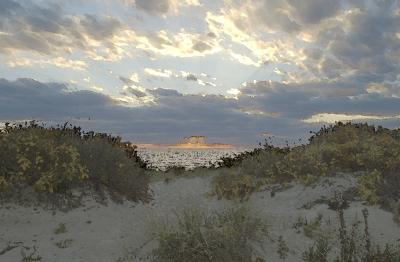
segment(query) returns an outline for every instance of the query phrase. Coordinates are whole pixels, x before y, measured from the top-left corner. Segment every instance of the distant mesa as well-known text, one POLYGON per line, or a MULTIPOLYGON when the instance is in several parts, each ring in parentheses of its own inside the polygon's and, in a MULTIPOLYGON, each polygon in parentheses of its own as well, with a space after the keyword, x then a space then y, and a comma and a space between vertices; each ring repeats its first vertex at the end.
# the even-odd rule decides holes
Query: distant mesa
POLYGON ((179 144, 183 145, 187 144, 204 145, 206 144, 206 137, 204 136, 191 136, 189 137, 185 137, 179 144))
POLYGON ((179 143, 170 145, 162 144, 138 144, 139 149, 140 148, 192 148, 208 148, 225 149, 234 148, 234 146, 229 144, 215 143, 210 143, 210 144, 206 142, 206 137, 204 136, 190 136, 188 137, 184 137, 179 143))
POLYGON ((210 144, 206 143, 206 137, 204 136, 189 136, 191 137, 186 137, 179 143, 170 147, 175 148, 233 148, 234 146, 228 144, 214 143, 210 144))

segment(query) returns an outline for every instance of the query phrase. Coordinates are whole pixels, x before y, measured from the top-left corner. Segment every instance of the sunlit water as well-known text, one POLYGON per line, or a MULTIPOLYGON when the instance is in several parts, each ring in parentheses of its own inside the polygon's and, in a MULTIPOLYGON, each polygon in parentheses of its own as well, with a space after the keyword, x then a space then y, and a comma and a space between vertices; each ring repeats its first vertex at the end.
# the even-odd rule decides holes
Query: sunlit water
POLYGON ((227 149, 169 149, 165 148, 151 149, 145 149, 143 148, 138 150, 138 154, 144 161, 148 162, 150 168, 160 170, 165 170, 172 166, 176 166, 183 167, 188 170, 193 169, 197 167, 209 167, 213 165, 218 165, 221 161, 219 160, 223 157, 233 156, 250 149, 241 148, 227 149))

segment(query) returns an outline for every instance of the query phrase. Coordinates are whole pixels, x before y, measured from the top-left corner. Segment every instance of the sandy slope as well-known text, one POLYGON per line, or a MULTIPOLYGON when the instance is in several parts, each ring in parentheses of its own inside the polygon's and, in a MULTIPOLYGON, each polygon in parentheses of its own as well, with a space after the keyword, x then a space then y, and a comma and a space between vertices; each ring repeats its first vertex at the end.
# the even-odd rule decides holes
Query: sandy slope
MULTIPOLYGON (((180 213, 183 209, 195 207, 210 211, 238 204, 230 201, 220 200, 206 196, 209 189, 210 178, 191 177, 193 178, 180 178, 167 183, 161 181, 152 183, 154 199, 149 205, 126 203, 122 205, 118 205, 111 203, 107 206, 102 206, 89 200, 84 207, 66 213, 58 212, 54 214, 50 211, 39 209, 19 207, 4 207, 0 209, 0 252, 8 245, 16 243, 14 248, 0 256, 0 261, 10 262, 22 260, 21 250, 25 250, 29 254, 32 250, 28 251, 25 247, 37 246, 37 253, 42 257, 42 261, 80 261, 113 262, 135 251, 138 256, 131 261, 141 261, 156 243, 152 240, 152 233, 158 221, 167 219, 172 224, 175 220, 175 214, 180 213), (62 234, 55 234, 54 230, 58 227, 59 223, 65 223, 67 232, 62 234), (56 243, 65 240, 70 241, 65 249, 57 247, 56 243)), ((307 210, 303 206, 323 197, 328 198, 341 191, 354 186, 355 180, 351 178, 336 177, 318 183, 314 188, 297 185, 278 193, 272 198, 269 190, 256 193, 243 205, 248 206, 251 212, 265 219, 270 225, 270 234, 262 245, 254 245, 258 255, 269 261, 279 261, 276 252, 277 248, 276 240, 280 234, 290 247, 290 255, 287 261, 298 261, 304 249, 310 245, 313 241, 301 232, 297 233, 293 226, 300 216, 313 220, 318 214, 322 214, 324 221, 330 221, 332 225, 323 226, 325 234, 336 234, 336 213, 328 208, 326 204, 318 204, 307 210)), ((395 243, 400 237, 400 227, 393 222, 391 214, 376 207, 368 207, 370 214, 370 228, 375 240, 379 242, 390 242, 395 243)), ((345 214, 349 223, 362 218, 361 211, 364 207, 360 202, 352 202, 345 214)))

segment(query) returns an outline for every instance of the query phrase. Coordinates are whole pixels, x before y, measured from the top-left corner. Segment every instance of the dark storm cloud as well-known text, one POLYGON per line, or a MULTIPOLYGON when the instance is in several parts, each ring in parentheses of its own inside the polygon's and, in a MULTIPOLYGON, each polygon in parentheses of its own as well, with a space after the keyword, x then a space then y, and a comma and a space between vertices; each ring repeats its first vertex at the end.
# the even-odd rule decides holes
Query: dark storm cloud
POLYGON ((294 16, 302 22, 307 23, 317 23, 324 19, 331 17, 338 13, 341 7, 341 0, 336 0, 332 1, 332 0, 286 0, 292 8, 294 16))
POLYGON ((149 91, 156 99, 156 104, 137 107, 128 107, 120 105, 116 101, 109 97, 98 93, 86 91, 71 91, 64 84, 50 83, 42 83, 29 79, 19 79, 15 81, 0 79, 0 120, 36 119, 60 123, 67 121, 78 124, 87 129, 93 129, 121 135, 125 138, 137 141, 158 142, 175 142, 184 136, 200 133, 220 141, 231 142, 255 143, 261 139, 259 134, 267 130, 271 132, 289 136, 293 136, 304 133, 309 127, 301 123, 293 124, 293 120, 280 118, 252 116, 239 111, 240 107, 234 99, 228 99, 222 96, 210 95, 206 96, 196 95, 183 95, 175 90, 161 89, 154 89, 149 91), (90 116, 91 121, 84 121, 78 119, 88 119, 90 116))
MULTIPOLYGON (((379 58, 386 53, 394 49, 398 49, 400 44, 399 40, 395 35, 397 32, 400 25, 400 17, 386 16, 390 13, 377 16, 373 14, 363 14, 355 15, 350 19, 351 24, 350 31, 344 34, 332 39, 330 51, 338 58, 353 67, 360 65, 367 59, 372 57, 379 58)), ((370 61, 366 61, 367 64, 372 62, 370 61)))
MULTIPOLYGON (((255 7, 250 15, 250 19, 272 29, 276 29, 291 33, 296 33, 301 30, 308 30, 310 26, 318 24, 326 19, 334 18, 344 10, 348 10, 352 8, 357 8, 358 10, 365 11, 370 6, 368 1, 358 0, 285 0, 249 0, 247 1, 231 0, 231 2, 242 4, 245 3, 245 7, 250 5, 255 7)), ((389 10, 391 6, 397 4, 397 0, 384 0, 386 1, 373 0, 372 2, 379 8, 389 10)), ((238 27, 242 29, 241 20, 236 21, 238 27)))
MULTIPOLYGON (((304 54, 309 58, 305 61, 306 69, 313 73, 318 77, 325 77, 332 79, 346 75, 361 84, 368 82, 374 82, 395 81, 400 71, 399 63, 400 55, 400 39, 398 34, 400 26, 400 17, 397 13, 400 7, 400 2, 396 0, 380 1, 376 0, 362 6, 357 5, 358 10, 348 14, 344 22, 334 21, 323 28, 316 34, 316 39, 313 44, 320 47, 324 50, 323 57, 315 53, 315 49, 305 49, 304 54), (319 63, 319 68, 315 67, 315 62, 319 63)), ((357 3, 353 1, 343 1, 347 7, 357 3)))
MULTIPOLYGON (((252 5, 256 7, 250 15, 250 19, 258 26, 263 25, 268 28, 274 30, 278 30, 290 33, 296 33, 307 28, 311 24, 315 24, 320 22, 325 19, 335 16, 341 9, 342 1, 338 0, 333 1, 331 0, 283 0, 257 0, 253 1, 247 1, 246 6, 252 5)), ((245 30, 245 21, 238 19, 234 23, 243 30, 245 30)), ((235 1, 233 2, 241 3, 241 1, 235 1)))
MULTIPOLYGON (((323 113, 359 114, 363 115, 382 115, 391 116, 399 114, 400 102, 400 98, 383 94, 366 92, 367 86, 359 86, 359 83, 343 82, 328 83, 324 82, 313 82, 301 84, 283 84, 272 82, 263 81, 255 83, 248 83, 246 87, 241 89, 242 94, 239 98, 238 103, 249 108, 263 109, 266 112, 278 113, 281 117, 296 119, 306 119, 316 114, 323 113)), ((389 86, 393 89, 399 89, 399 86, 389 86)))
POLYGON ((8 16, 14 13, 17 9, 21 8, 21 6, 16 2, 12 0, 4 0, 0 2, 0 15, 8 16))
POLYGON ((0 114, 18 114, 24 112, 36 112, 30 110, 35 108, 44 112, 49 111, 48 113, 52 114, 50 107, 71 107, 77 105, 81 105, 84 107, 101 106, 110 105, 114 102, 109 97, 89 91, 78 91, 70 92, 68 88, 65 84, 57 83, 43 83, 30 79, 19 79, 15 81, 9 81, 4 79, 0 79, 0 107, 3 107, 0 114), (16 110, 6 110, 3 106, 10 106, 16 110))
MULTIPOLYGON (((135 97, 142 98, 150 94, 155 97, 155 103, 134 107, 124 106, 108 96, 88 91, 71 91, 65 84, 51 83, 42 83, 29 79, 19 79, 15 81, 0 79, 0 120, 25 119, 41 119, 52 122, 71 121, 86 128, 122 135, 127 139, 138 141, 157 142, 175 142, 181 137, 196 133, 200 133, 220 141, 231 142, 255 143, 260 140, 259 133, 268 132, 290 138, 304 136, 307 130, 316 129, 316 125, 308 125, 300 121, 320 112, 351 113, 357 113, 391 115, 397 114, 400 107, 400 99, 379 94, 371 94, 367 93, 352 97, 345 95, 334 95, 330 88, 323 88, 323 84, 311 84, 312 88, 299 86, 295 87, 275 83, 261 82, 243 88, 238 100, 216 95, 183 95, 175 90, 163 89, 155 89, 147 90, 148 94, 133 88, 125 93, 135 97), (252 109, 264 111, 265 115, 251 113, 252 109), (87 119, 91 117, 91 121, 80 121, 79 119, 87 119), (266 113, 276 113, 274 116, 266 113)), ((342 83, 343 91, 351 84, 342 83)))

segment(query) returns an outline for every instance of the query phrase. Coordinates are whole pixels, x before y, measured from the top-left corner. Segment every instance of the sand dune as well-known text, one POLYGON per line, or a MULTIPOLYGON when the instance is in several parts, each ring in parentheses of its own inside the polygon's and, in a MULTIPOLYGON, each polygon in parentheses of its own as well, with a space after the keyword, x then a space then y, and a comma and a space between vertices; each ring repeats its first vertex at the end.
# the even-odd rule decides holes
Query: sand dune
MULTIPOLYGON (((110 203, 106 206, 86 200, 85 206, 66 213, 49 211, 39 208, 12 206, 5 206, 0 209, 0 261, 17 262, 22 260, 21 249, 30 254, 35 246, 43 261, 93 261, 100 262, 121 261, 125 257, 130 257, 130 261, 140 261, 139 257, 145 259, 151 249, 158 244, 151 238, 156 224, 167 219, 172 225, 176 220, 176 216, 186 208, 198 208, 209 212, 236 205, 246 205, 252 214, 262 217, 270 226, 269 235, 261 245, 254 245, 258 255, 269 261, 278 261, 276 241, 278 236, 282 235, 290 250, 287 261, 299 261, 301 254, 314 241, 293 227, 300 218, 312 221, 319 214, 331 225, 325 225, 323 229, 325 233, 335 235, 337 215, 319 200, 331 198, 335 193, 344 191, 355 186, 355 179, 349 176, 322 179, 313 188, 295 184, 271 197, 271 192, 268 188, 252 195, 248 201, 241 203, 232 201, 222 200, 207 196, 209 189, 210 177, 179 178, 169 182, 158 181, 151 184, 155 199, 150 204, 139 204, 127 203, 120 205, 110 203), (65 232, 56 235, 55 231, 61 223, 65 225, 65 232), (7 251, 7 247, 14 247, 7 251), (133 252, 137 257, 132 257, 133 252)), ((396 242, 400 237, 400 227, 392 221, 392 214, 374 206, 368 206, 370 217, 370 227, 373 238, 377 243, 396 242)), ((357 220, 362 220, 361 210, 366 207, 360 202, 354 201, 344 213, 349 224, 357 220)))

